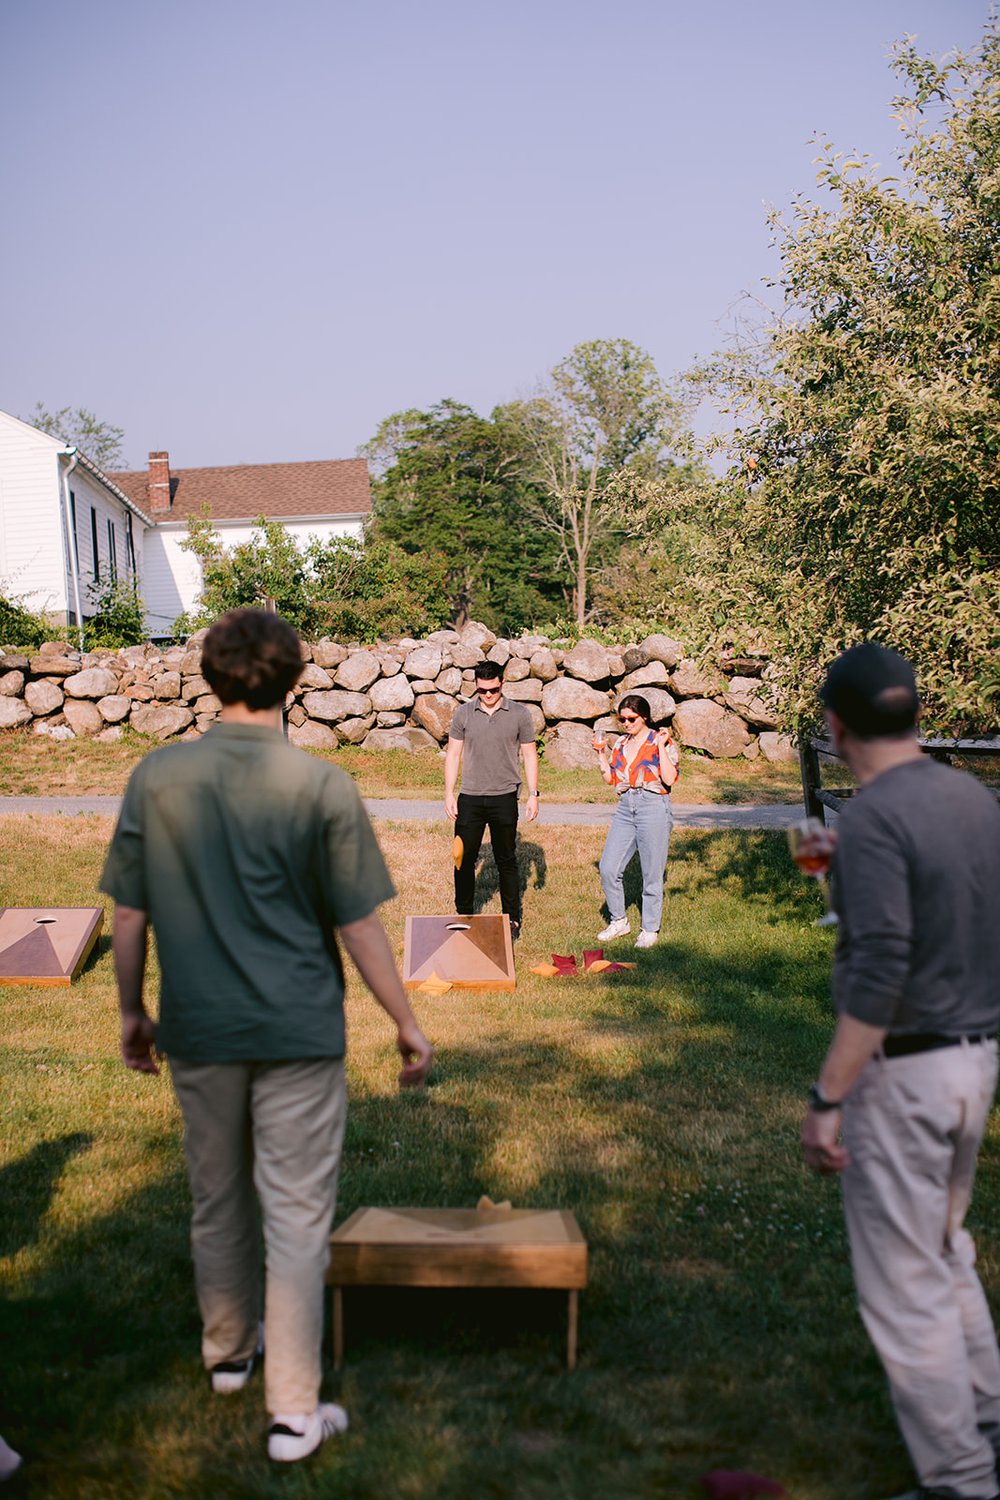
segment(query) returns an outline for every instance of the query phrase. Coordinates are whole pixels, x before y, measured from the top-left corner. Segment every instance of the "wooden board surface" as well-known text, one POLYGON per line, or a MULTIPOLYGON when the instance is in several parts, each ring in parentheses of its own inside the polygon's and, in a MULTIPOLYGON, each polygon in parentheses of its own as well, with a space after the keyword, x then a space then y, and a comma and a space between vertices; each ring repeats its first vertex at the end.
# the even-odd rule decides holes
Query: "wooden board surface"
POLYGON ((434 975, 459 989, 514 990, 516 986, 513 950, 509 921, 506 915, 481 915, 465 917, 447 914, 406 917, 403 974, 405 987, 412 989, 434 975))
POLYGON ((79 975, 102 929, 104 912, 101 907, 87 908, 0 908, 0 985, 69 986, 79 975))
POLYGON ((331 1235, 327 1281, 335 1285, 494 1286, 578 1289, 587 1285, 587 1245, 572 1214, 561 1210, 490 1210, 361 1208, 331 1235))

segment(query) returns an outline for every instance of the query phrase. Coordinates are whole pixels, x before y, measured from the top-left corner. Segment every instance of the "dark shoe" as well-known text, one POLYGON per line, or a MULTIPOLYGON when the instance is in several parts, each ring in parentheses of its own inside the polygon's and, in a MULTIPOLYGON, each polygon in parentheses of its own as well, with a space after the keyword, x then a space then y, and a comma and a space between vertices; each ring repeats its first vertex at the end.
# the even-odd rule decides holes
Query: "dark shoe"
POLYGON ((521 935, 522 925, 522 920, 510 918, 509 923, 512 941, 517 941, 521 935))

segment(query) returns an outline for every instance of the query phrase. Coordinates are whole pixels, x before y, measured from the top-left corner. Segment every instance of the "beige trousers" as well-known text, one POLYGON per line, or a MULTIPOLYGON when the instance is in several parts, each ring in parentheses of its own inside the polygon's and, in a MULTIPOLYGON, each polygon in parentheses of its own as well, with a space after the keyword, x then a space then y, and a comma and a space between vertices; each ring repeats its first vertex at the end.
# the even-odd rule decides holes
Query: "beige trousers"
POLYGON ((195 1064, 172 1058, 169 1066, 185 1125, 185 1150, 193 1200, 191 1243, 198 1300, 203 1324, 202 1352, 205 1365, 249 1358, 256 1348, 260 1313, 260 1228, 262 1222, 265 1257, 265 1404, 270 1413, 311 1413, 319 1402, 324 1282, 346 1112, 346 1093, 343 1060, 325 1059, 270 1063, 195 1064))
POLYGON ((1000 1447, 1000 1357, 989 1309, 975 1269, 975 1248, 963 1222, 972 1194, 977 1154, 997 1082, 997 1043, 988 1041, 870 1062, 844 1106, 843 1135, 852 1161, 843 1176, 844 1203, 856 1286, 863 1320, 887 1373, 898 1422, 921 1484, 948 1495, 992 1500, 998 1491, 995 1448, 1000 1447))

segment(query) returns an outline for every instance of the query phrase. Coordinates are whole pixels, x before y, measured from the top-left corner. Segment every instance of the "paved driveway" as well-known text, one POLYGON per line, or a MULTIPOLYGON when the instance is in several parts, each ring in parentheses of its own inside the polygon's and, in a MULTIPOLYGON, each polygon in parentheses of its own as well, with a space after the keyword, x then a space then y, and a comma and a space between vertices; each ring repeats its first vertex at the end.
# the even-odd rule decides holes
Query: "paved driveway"
MULTIPOLYGON (((709 829, 778 829, 786 827, 804 817, 802 804, 759 805, 686 804, 673 805, 675 826, 709 829)), ((46 814, 67 815, 92 814, 111 818, 117 815, 121 799, 113 796, 60 797, 0 796, 0 815, 46 814)), ((542 802, 539 820, 542 825, 609 826, 614 814, 615 804, 611 801, 593 804, 548 803, 542 802)), ((443 821, 443 805, 440 799, 369 799, 364 804, 373 818, 403 821, 443 821)))

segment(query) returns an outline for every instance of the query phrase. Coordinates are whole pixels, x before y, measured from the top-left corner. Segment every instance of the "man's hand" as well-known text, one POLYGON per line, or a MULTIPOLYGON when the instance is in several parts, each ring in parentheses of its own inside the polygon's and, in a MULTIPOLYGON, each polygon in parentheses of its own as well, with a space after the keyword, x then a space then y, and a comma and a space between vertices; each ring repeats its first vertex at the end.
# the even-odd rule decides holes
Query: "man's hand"
POLYGON ((399 1025, 397 1033, 397 1048, 404 1062, 399 1077, 399 1089, 417 1089, 423 1087, 430 1069, 435 1050, 424 1035, 415 1021, 405 1021, 399 1025))
POLYGON ((464 740, 452 738, 449 734, 445 753, 444 774, 444 803, 446 816, 453 821, 457 818, 457 800, 456 789, 464 748, 464 740))
POLYGON ((537 792, 528 796, 525 815, 526 821, 530 822, 537 819, 539 807, 539 800, 537 792))
POLYGON ((121 1053, 126 1068, 153 1074, 159 1074, 159 1068, 155 1060, 155 1023, 145 1012, 123 1014, 121 1022, 121 1053))
POLYGON ((827 1111, 808 1110, 801 1130, 801 1142, 804 1160, 809 1168, 820 1175, 829 1175, 841 1172, 849 1163, 848 1152, 839 1139, 841 1122, 841 1111, 832 1109, 827 1111))

